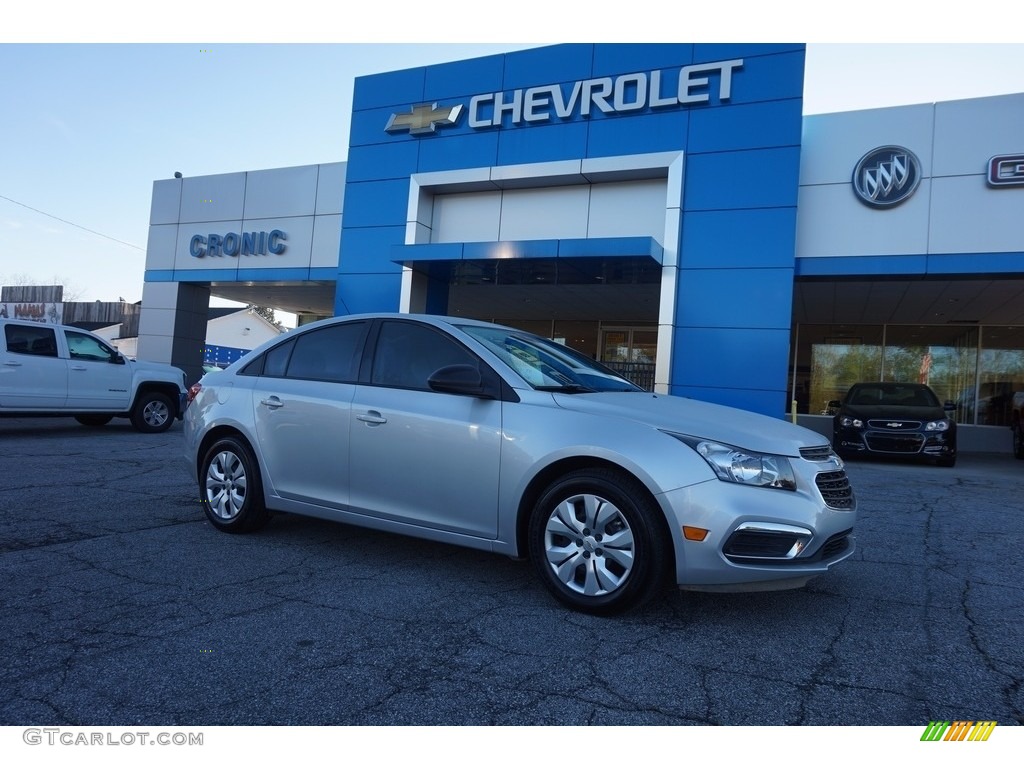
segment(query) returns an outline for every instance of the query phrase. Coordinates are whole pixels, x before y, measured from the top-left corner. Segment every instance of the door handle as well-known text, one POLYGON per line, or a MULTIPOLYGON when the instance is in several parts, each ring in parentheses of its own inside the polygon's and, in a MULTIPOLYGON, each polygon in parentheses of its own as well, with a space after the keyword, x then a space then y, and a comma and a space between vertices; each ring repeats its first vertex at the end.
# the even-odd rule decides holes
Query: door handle
POLYGON ((81 365, 71 366, 71 370, 78 371, 85 371, 88 369, 84 366, 81 365))
POLYGON ((377 425, 386 423, 387 419, 381 416, 380 412, 374 411, 370 411, 365 414, 361 414, 356 416, 357 419, 371 425, 377 425))
POLYGON ((284 403, 276 396, 272 396, 263 399, 259 402, 263 405, 271 409, 283 407, 284 403))
POLYGON ((15 367, 19 367, 23 364, 22 363, 18 361, 9 360, 4 362, 5 367, 6 366, 15 367))

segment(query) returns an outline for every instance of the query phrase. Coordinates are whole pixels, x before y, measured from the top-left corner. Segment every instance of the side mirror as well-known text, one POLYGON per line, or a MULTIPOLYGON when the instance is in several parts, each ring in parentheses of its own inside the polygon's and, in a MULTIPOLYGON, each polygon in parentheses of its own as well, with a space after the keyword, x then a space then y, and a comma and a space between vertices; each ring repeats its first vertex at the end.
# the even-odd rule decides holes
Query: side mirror
POLYGON ((126 365, 126 360, 123 354, 118 351, 115 351, 112 356, 110 362, 114 364, 122 365, 126 365))
POLYGON ((487 391, 478 368, 467 364, 458 364, 443 367, 435 371, 428 379, 428 384, 432 390, 440 392, 486 398, 493 398, 492 394, 487 391))
POLYGON ((953 401, 947 400, 944 404, 943 408, 947 411, 956 411, 956 405, 953 401))

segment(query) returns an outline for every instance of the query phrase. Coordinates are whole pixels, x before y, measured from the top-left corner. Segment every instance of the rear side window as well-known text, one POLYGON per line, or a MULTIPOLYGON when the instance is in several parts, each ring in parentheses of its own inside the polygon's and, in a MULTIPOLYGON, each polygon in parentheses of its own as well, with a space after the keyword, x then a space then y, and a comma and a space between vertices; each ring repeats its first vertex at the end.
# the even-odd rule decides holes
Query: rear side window
POLYGON ((57 357, 57 349, 55 329, 41 325, 21 325, 9 324, 4 327, 7 352, 40 356, 57 357))
POLYGON ((367 325, 364 321, 332 325, 304 333, 295 338, 294 348, 287 366, 287 378, 293 378, 339 382, 353 382, 357 380, 361 353, 367 325))
POLYGON ((283 377, 288 364, 288 360, 294 346, 294 341, 290 341, 277 346, 265 353, 262 375, 273 377, 283 377))

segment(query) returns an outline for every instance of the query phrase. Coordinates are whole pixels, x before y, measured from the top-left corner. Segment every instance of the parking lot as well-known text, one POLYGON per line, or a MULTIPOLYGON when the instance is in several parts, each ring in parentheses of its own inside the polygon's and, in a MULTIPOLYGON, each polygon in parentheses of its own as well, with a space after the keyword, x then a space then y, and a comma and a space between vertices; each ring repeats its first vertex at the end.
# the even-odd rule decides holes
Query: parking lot
POLYGON ((931 720, 993 720, 1005 725, 1024 723, 1024 500, 1024 463, 1005 457, 964 455, 955 469, 858 461, 847 465, 860 501, 857 554, 830 573, 797 591, 734 595, 667 592, 640 611, 609 619, 571 613, 551 600, 527 562, 320 521, 279 515, 261 532, 243 537, 218 533, 206 522, 181 456, 181 424, 160 435, 138 434, 124 419, 90 430, 68 419, 0 419, 0 725, 385 725, 714 725, 925 725, 931 720))

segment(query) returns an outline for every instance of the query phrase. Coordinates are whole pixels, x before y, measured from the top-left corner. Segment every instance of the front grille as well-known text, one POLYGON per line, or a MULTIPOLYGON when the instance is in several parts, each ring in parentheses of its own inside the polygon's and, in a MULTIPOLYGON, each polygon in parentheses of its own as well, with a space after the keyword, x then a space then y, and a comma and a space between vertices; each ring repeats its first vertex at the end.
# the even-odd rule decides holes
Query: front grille
POLYGON ((924 442, 924 436, 917 434, 877 433, 870 432, 865 435, 865 441, 870 451, 889 453, 900 453, 911 454, 920 452, 924 442))
POLYGON ((815 482, 827 506, 833 509, 848 510, 854 507, 855 499, 851 485, 844 470, 820 473, 815 477, 815 482))
POLYGON ((831 446, 825 445, 800 449, 800 454, 803 459, 814 462, 826 462, 832 457, 833 453, 831 446))
POLYGON ((868 420, 868 427, 875 429, 895 430, 906 431, 920 429, 922 423, 916 420, 884 419, 868 420))

